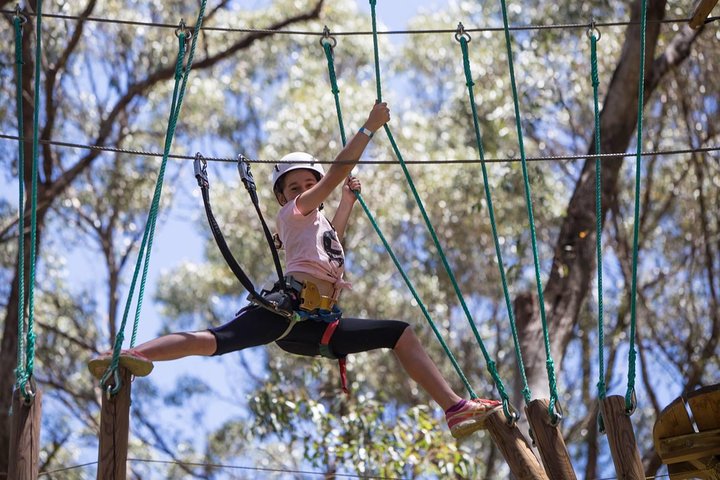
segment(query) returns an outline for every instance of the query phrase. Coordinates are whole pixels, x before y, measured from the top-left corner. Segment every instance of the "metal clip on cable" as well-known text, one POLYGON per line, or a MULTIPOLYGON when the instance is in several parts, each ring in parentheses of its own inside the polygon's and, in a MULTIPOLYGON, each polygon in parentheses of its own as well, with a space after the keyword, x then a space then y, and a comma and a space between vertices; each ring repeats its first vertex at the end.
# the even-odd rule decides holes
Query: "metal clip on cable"
POLYGON ((200 152, 197 152, 193 163, 194 167, 195 176, 198 182, 198 185, 202 188, 209 188, 209 181, 207 173, 207 161, 205 160, 200 152))
POLYGON ((596 25, 596 21, 593 17, 588 28, 587 33, 588 38, 593 38, 593 37, 598 41, 600 40, 601 36, 601 32, 597 29, 596 25))
POLYGON ((245 156, 239 153, 237 160, 238 164, 238 169, 241 179, 247 190, 251 196, 252 201, 255 203, 259 201, 257 194, 256 184, 255 183, 254 178, 251 172, 250 164, 245 156))
POLYGON ((320 39, 319 44, 324 48, 326 44, 330 46, 331 52, 337 44, 336 40, 331 34, 329 28, 325 25, 323 31, 323 35, 320 39))
POLYGON ((459 24, 458 22, 457 32, 456 30, 455 37, 456 41, 460 42, 463 37, 468 43, 471 42, 471 37, 465 30, 464 25, 460 22, 459 24))
POLYGON ((27 17, 23 15, 19 4, 16 4, 15 11, 14 16, 13 14, 13 19, 17 18, 20 22, 20 26, 24 25, 27 21, 27 17))
POLYGON ((193 34, 193 30, 187 27, 185 22, 184 19, 181 19, 179 25, 175 30, 175 34, 178 39, 183 32, 185 35, 185 41, 187 42, 192 38, 193 34))

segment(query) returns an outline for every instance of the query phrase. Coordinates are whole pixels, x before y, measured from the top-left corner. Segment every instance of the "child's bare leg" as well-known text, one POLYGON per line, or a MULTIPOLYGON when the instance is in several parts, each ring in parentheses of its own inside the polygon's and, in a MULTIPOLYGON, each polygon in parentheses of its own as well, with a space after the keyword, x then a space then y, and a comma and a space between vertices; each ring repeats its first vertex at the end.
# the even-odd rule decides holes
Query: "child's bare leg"
POLYGON ((453 406, 462 400, 450 387, 434 363, 427 354, 412 329, 408 326, 400 337, 394 349, 395 354, 410 377, 414 380, 445 410, 453 406))
POLYGON ((215 336, 209 331, 205 331, 174 333, 157 338, 137 346, 133 350, 143 355, 152 361, 158 361, 173 360, 193 355, 204 356, 209 356, 214 354, 217 348, 215 336))

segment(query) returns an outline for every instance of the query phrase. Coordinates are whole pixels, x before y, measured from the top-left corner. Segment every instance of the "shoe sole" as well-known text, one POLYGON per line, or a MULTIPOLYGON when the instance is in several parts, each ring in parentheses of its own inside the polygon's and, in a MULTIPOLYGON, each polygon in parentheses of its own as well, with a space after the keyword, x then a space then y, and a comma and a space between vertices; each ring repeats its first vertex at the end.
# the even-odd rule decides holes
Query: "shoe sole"
MULTIPOLYGON (((148 360, 141 359, 133 356, 120 355, 120 366, 128 369, 131 374, 137 377, 141 377, 149 375, 152 371, 154 367, 153 363, 148 360)), ((111 364, 112 358, 99 358, 93 359, 88 362, 88 369, 93 376, 97 379, 101 379, 105 372, 111 364)))
POLYGON ((451 428, 451 435, 457 439, 461 439, 477 431, 486 429, 486 420, 489 415, 496 410, 503 407, 499 405, 496 407, 489 409, 480 416, 474 417, 460 423, 451 428))

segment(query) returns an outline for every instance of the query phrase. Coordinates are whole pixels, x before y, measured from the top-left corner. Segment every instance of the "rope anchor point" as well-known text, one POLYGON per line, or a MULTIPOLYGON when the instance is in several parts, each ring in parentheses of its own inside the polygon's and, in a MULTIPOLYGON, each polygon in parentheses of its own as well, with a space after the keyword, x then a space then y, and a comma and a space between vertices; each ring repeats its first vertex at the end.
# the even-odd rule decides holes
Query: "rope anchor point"
POLYGON ((597 28, 595 19, 593 16, 590 23, 588 28, 587 33, 588 38, 592 39, 594 38, 598 42, 601 38, 601 33, 599 29, 597 28))
POLYGON ((22 11, 18 2, 15 7, 15 12, 13 16, 13 19, 18 19, 19 21, 20 26, 24 25, 27 21, 27 17, 22 14, 22 11))
POLYGON ((188 28, 184 20, 185 19, 181 19, 178 26, 175 31, 175 33, 176 37, 180 38, 180 35, 183 34, 185 35, 185 42, 189 41, 192 37, 193 33, 192 29, 188 28))
POLYGON ((331 34, 330 30, 326 24, 323 29, 323 33, 321 38, 319 42, 324 49, 327 44, 332 51, 337 44, 337 40, 331 34))
POLYGON ((455 37, 456 41, 461 42, 462 39, 465 39, 467 43, 471 42, 471 36, 466 31, 462 22, 459 22, 458 25, 455 35, 455 37))

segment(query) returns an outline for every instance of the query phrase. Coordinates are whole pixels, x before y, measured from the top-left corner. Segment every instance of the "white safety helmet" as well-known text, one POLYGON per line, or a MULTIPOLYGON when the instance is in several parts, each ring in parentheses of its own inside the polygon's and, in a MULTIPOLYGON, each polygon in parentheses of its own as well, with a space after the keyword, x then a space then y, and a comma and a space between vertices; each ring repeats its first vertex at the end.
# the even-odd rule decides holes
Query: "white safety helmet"
POLYGON ((273 190, 275 191, 278 182, 282 176, 291 171, 299 169, 308 169, 318 174, 321 179, 324 175, 324 170, 322 166, 315 157, 305 152, 293 152, 282 157, 281 162, 275 165, 272 172, 272 178, 273 190))

